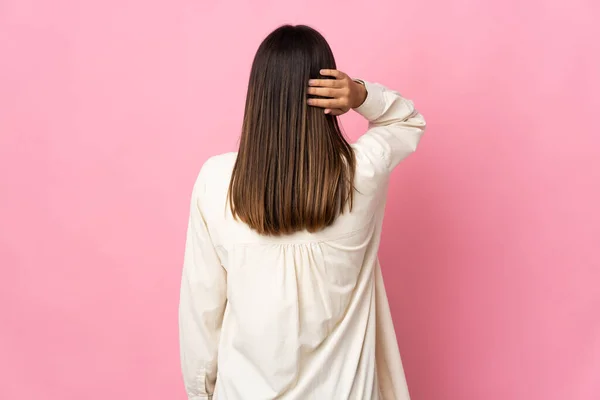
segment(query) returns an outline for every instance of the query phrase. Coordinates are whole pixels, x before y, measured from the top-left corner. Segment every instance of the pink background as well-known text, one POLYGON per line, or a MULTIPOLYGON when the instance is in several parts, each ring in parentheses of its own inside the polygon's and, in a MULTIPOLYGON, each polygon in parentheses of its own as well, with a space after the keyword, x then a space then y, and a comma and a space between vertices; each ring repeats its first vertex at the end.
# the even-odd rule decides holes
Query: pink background
MULTIPOLYGON (((176 308, 191 185, 202 163, 210 155, 236 149, 251 59, 264 36, 281 23, 306 23, 320 30, 329 40, 341 69, 353 76, 387 84, 414 100, 430 125, 418 151, 393 176, 381 256, 412 400, 600 400, 600 131, 597 119, 600 111, 598 2, 593 0, 547 1, 374 1, 283 1, 1 0, 0 5, 0 400, 184 399, 179 367, 176 308)), ((347 133, 355 139, 367 125, 355 114, 342 118, 347 133)))

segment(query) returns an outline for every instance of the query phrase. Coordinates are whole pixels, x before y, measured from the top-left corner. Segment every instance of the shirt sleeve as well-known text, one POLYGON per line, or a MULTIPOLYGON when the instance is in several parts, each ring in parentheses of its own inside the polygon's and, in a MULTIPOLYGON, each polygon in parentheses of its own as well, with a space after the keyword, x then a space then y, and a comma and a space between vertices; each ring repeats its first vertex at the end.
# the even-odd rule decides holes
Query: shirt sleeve
POLYGON ((180 294, 179 317, 180 358, 186 392, 189 400, 210 400, 216 383, 217 369, 217 351, 226 302, 227 276, 216 251, 208 229, 203 209, 203 200, 206 192, 204 174, 201 170, 193 189, 187 232, 180 294))
POLYGON ((377 83, 362 80, 367 90, 367 96, 363 104, 354 109, 369 121, 368 130, 357 140, 354 147, 369 159, 384 172, 391 172, 399 163, 416 150, 418 144, 426 127, 426 123, 422 115, 415 109, 413 101, 404 98, 396 91, 377 83))

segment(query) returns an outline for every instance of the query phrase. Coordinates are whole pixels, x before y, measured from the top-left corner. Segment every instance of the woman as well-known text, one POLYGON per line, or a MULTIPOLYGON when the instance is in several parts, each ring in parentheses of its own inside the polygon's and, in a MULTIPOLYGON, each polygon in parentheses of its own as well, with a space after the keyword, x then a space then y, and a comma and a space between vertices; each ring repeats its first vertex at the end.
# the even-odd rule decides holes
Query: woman
POLYGON ((335 59, 324 37, 309 27, 284 25, 273 32, 261 43, 252 65, 239 151, 210 158, 202 167, 193 189, 181 289, 180 312, 181 361, 188 399, 239 400, 285 399, 290 400, 409 399, 377 256, 388 181, 393 169, 416 148, 426 124, 411 102, 383 85, 351 78, 336 69, 335 59), (340 131, 337 116, 353 109, 369 121, 369 130, 350 146, 340 131))

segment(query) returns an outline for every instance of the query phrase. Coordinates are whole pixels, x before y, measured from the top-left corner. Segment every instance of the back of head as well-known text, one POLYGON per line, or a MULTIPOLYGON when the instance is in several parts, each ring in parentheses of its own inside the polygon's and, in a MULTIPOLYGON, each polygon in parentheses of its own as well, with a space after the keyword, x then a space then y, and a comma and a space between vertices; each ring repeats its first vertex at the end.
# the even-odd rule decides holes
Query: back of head
POLYGON ((319 75, 320 69, 335 69, 336 65, 331 49, 322 35, 306 25, 284 25, 275 30, 264 39, 256 53, 251 70, 239 151, 229 187, 229 201, 233 215, 262 235, 279 235, 304 230, 316 232, 332 224, 337 216, 352 202, 355 161, 353 151, 342 134, 336 117, 323 112, 322 108, 308 106, 306 102, 308 82, 311 78, 330 78, 319 75))

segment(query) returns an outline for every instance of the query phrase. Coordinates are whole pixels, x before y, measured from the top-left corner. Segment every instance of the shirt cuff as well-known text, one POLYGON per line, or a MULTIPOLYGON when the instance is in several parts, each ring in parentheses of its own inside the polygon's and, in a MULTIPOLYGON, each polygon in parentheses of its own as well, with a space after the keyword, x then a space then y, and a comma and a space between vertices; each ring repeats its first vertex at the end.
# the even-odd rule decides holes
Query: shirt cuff
POLYGON ((372 121, 378 118, 383 114, 385 107, 384 88, 379 84, 372 82, 361 80, 364 84, 367 92, 367 95, 363 103, 358 107, 353 109, 368 120, 372 121))

